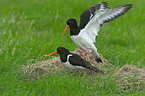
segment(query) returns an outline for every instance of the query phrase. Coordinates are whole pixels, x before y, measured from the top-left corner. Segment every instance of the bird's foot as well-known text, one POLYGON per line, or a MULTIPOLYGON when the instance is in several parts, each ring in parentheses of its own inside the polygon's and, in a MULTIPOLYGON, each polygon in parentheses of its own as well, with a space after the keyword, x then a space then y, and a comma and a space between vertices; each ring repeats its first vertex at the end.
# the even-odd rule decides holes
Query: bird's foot
POLYGON ((84 75, 86 72, 87 71, 84 71, 84 75))
POLYGON ((88 52, 84 51, 78 49, 79 52, 85 53, 83 57, 81 58, 85 59, 85 57, 89 52, 89 50, 86 51, 88 52))
POLYGON ((85 56, 81 56, 81 58, 85 59, 85 56))

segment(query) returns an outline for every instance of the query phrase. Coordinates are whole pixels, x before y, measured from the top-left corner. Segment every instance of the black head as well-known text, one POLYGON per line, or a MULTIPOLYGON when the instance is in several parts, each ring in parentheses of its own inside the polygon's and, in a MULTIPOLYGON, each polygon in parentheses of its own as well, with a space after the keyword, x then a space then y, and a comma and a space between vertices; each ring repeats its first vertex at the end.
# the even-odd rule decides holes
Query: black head
POLYGON ((73 19, 68 19, 66 23, 67 23, 67 26, 68 24, 70 28, 78 28, 76 19, 75 19, 71 18, 73 19))
POLYGON ((80 31, 77 25, 77 23, 76 19, 68 19, 66 23, 67 23, 67 25, 64 30, 62 34, 63 36, 69 27, 70 29, 70 35, 78 35, 80 31))
POLYGON ((69 50, 65 49, 67 48, 62 47, 58 47, 57 49, 57 53, 61 55, 62 54, 69 54, 70 53, 69 50))

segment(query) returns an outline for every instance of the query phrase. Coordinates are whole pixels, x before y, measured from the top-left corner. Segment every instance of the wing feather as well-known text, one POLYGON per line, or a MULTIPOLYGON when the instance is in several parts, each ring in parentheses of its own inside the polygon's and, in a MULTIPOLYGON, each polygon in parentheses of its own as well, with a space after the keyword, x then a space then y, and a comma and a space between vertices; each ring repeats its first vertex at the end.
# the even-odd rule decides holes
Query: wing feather
POLYGON ((99 10, 94 13, 95 15, 93 17, 88 23, 85 27, 81 32, 81 34, 86 34, 91 38, 93 42, 95 42, 95 38, 98 34, 99 29, 100 31, 101 26, 102 26, 106 23, 111 21, 119 17, 127 12, 132 6, 132 4, 125 4, 127 5, 122 5, 109 8, 100 8, 100 10, 99 10))
POLYGON ((96 4, 93 6, 92 6, 83 12, 80 16, 80 22, 79 26, 80 30, 84 28, 85 28, 85 27, 90 20, 95 16, 95 12, 101 10, 105 9, 106 7, 107 9, 107 3, 106 2, 102 2, 97 4, 96 4))
POLYGON ((72 56, 70 56, 69 61, 69 63, 70 61, 73 66, 81 66, 85 68, 88 66, 92 66, 92 64, 87 61, 83 59, 79 56, 75 54, 72 54, 72 56))
POLYGON ((86 69, 92 70, 96 72, 102 72, 102 71, 95 67, 94 66, 94 65, 83 59, 79 56, 77 54, 73 54, 72 52, 72 57, 71 55, 69 61, 70 59, 69 63, 70 61, 72 65, 75 66, 83 68, 88 68, 86 69))

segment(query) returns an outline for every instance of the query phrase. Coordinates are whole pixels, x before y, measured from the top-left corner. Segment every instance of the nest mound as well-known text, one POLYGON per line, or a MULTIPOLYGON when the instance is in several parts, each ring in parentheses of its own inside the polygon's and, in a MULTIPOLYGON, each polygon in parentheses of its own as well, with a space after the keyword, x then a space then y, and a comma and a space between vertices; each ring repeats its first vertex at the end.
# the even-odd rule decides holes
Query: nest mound
POLYGON ((138 68, 134 65, 126 65, 121 68, 118 68, 114 74, 112 75, 115 76, 111 79, 115 79, 116 83, 121 89, 123 92, 125 89, 129 89, 131 90, 133 86, 134 90, 136 88, 140 90, 142 90, 144 87, 145 81, 144 83, 145 79, 145 68, 138 68))
MULTIPOLYGON (((85 59, 101 70, 105 72, 102 76, 102 80, 105 80, 109 74, 111 74, 111 78, 113 82, 114 80, 118 87, 122 89, 121 90, 127 89, 131 89, 132 85, 136 88, 140 87, 139 86, 144 84, 145 78, 145 68, 139 68, 134 65, 126 65, 121 68, 115 66, 110 63, 106 59, 101 56, 102 58, 103 63, 97 63, 94 58, 91 54, 88 54, 85 59), (112 72, 114 73, 111 73, 112 72)), ((72 73, 76 75, 76 76, 84 72, 82 71, 84 70, 78 69, 73 70, 75 69, 66 68, 63 64, 64 63, 60 62, 60 58, 58 57, 54 57, 53 55, 53 57, 44 61, 34 63, 30 63, 26 66, 23 66, 22 68, 22 72, 30 78, 32 79, 36 78, 38 79, 41 77, 39 76, 44 76, 48 74, 48 73, 52 73, 54 74, 59 71, 63 72, 61 73, 63 74, 68 73, 72 73)), ((86 74, 91 74, 95 72, 93 72, 91 71, 86 69, 86 74)), ((74 53, 82 55, 81 53, 76 50, 71 53, 74 53)), ((95 73, 95 74, 97 74, 99 73, 95 73)), ((32 59, 31 61, 33 61, 32 59)))
MULTIPOLYGON (((60 62, 60 57, 58 57, 52 56, 52 58, 39 62, 33 63, 33 61, 35 62, 35 60, 31 59, 32 60, 28 60, 31 62, 26 65, 28 66, 24 66, 22 67, 24 75, 25 74, 30 74, 28 75, 32 74, 36 76, 34 77, 39 77, 39 75, 43 75, 51 72, 55 73, 55 72, 63 70, 66 72, 70 72, 75 71, 76 73, 76 71, 80 72, 81 71, 79 70, 84 71, 80 69, 72 69, 65 67, 61 61, 60 62)), ((103 63, 97 63, 94 58, 91 54, 89 54, 86 56, 86 60, 93 64, 95 66, 99 69, 105 72, 106 74, 108 71, 107 67, 108 68, 114 69, 112 68, 114 68, 112 64, 111 63, 107 63, 109 62, 105 59, 104 58, 102 59, 103 63)), ((79 54, 81 53, 77 51, 77 48, 76 50, 71 53, 73 53, 82 55, 83 54, 79 54)), ((86 72, 90 74, 91 73, 93 72, 89 71, 91 70, 85 69, 86 72)))

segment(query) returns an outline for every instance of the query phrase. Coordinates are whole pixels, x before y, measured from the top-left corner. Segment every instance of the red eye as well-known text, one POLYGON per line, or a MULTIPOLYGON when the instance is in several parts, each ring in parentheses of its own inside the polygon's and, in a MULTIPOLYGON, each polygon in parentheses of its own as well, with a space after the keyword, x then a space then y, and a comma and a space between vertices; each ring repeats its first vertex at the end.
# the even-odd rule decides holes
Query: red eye
POLYGON ((61 50, 59 47, 58 50, 61 50))
POLYGON ((70 24, 72 23, 70 22, 69 22, 70 24))

